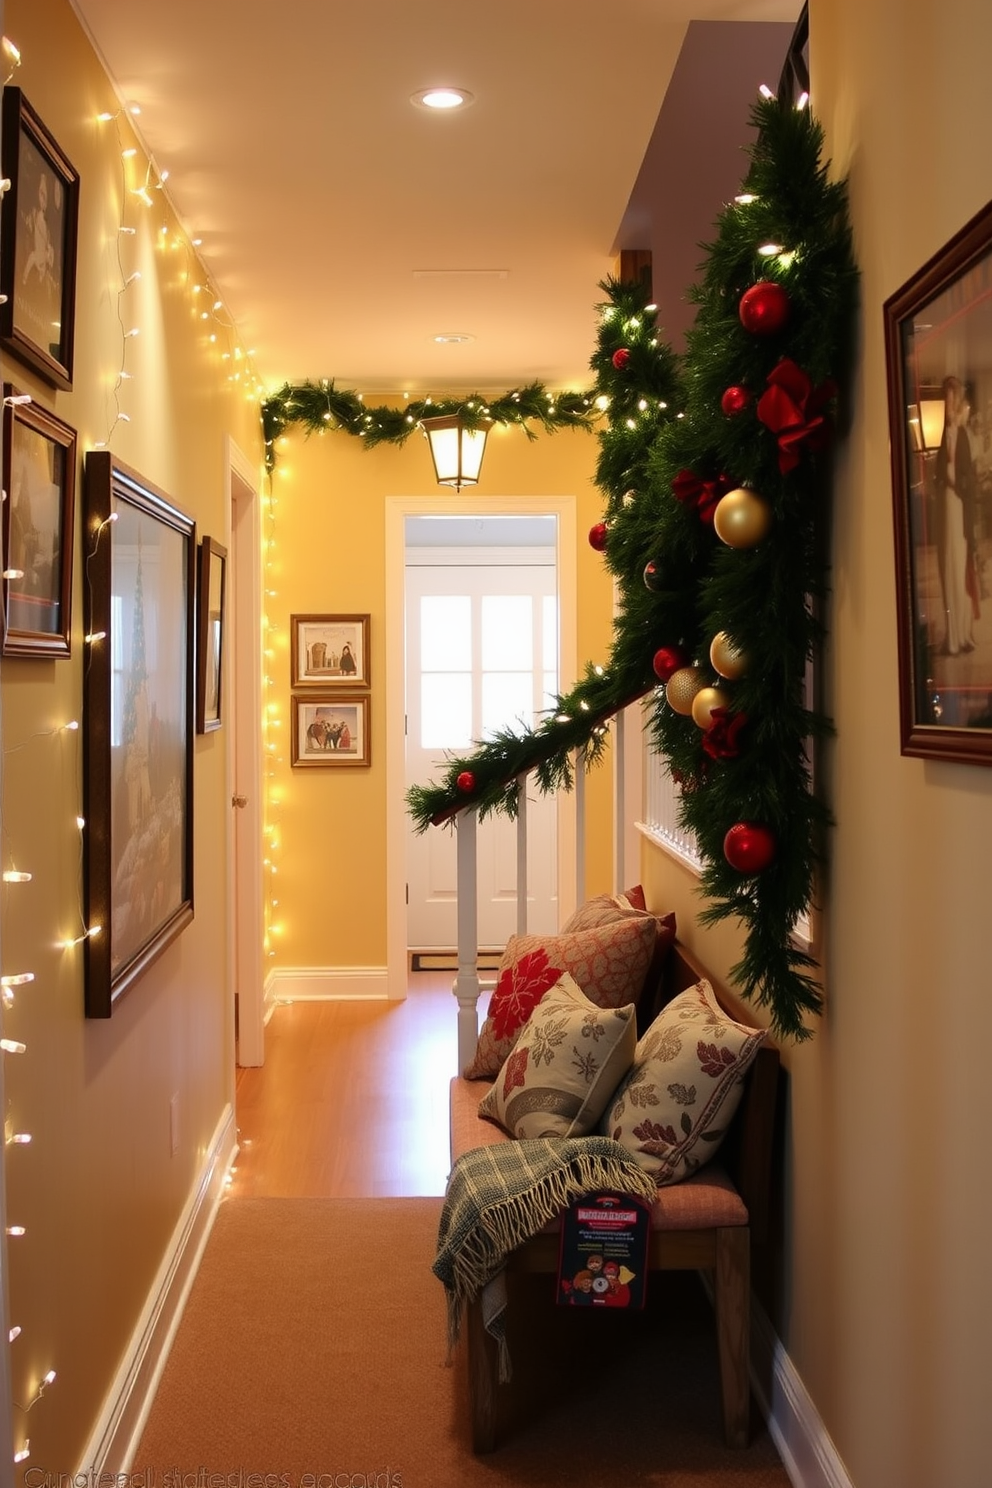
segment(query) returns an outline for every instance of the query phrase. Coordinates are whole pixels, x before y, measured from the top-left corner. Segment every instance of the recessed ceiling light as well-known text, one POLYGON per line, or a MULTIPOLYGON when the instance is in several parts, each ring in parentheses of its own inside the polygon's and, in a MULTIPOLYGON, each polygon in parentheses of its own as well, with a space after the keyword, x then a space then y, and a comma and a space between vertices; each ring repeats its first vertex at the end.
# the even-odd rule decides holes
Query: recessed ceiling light
POLYGON ((474 96, 465 89, 446 87, 434 87, 419 91, 411 96, 411 101, 416 107, 435 111, 449 111, 468 106, 474 102, 474 96))
POLYGON ((475 339, 471 334, 463 333, 450 332, 448 333, 437 333, 433 338, 434 342, 440 344, 463 344, 471 342, 475 339))

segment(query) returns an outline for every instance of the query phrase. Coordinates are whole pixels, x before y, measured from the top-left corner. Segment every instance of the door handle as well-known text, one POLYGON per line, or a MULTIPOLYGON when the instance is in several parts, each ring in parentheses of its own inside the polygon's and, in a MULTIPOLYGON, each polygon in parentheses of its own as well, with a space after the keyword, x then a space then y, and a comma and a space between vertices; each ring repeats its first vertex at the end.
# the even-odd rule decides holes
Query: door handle
POLYGON ((248 804, 248 800, 247 796, 239 794, 232 795, 232 806, 239 808, 244 808, 248 804))

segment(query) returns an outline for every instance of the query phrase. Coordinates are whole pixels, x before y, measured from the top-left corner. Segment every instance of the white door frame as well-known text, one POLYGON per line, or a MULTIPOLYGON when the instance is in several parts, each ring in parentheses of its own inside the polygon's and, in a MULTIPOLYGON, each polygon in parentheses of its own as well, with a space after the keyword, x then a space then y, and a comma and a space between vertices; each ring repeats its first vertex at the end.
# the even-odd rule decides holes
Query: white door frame
POLYGON ((257 1067, 264 1061, 264 980, 263 929, 264 923, 261 713, 262 683, 261 531, 259 471, 228 436, 226 444, 228 487, 226 546, 237 571, 231 573, 234 606, 228 606, 230 630, 226 654, 237 669, 235 684, 226 691, 231 709, 231 725, 227 730, 228 859, 231 866, 228 918, 230 955, 228 959, 229 1007, 238 1009, 237 1064, 257 1067), (234 503, 241 509, 236 543, 232 538, 234 503), (246 799, 243 807, 234 806, 234 796, 246 799))
MULTIPOLYGON (((454 494, 442 496, 385 498, 386 759, 387 838, 386 843, 387 992, 389 999, 402 1000, 407 992, 406 844, 409 825, 405 799, 405 518, 409 515, 448 515, 481 516, 554 514, 557 518, 557 576, 559 599, 559 691, 566 694, 574 684, 576 668, 576 497, 503 497, 454 494)), ((558 866, 559 914, 564 918, 574 909, 574 886, 575 830, 574 811, 564 809, 559 797, 558 822, 558 866)))

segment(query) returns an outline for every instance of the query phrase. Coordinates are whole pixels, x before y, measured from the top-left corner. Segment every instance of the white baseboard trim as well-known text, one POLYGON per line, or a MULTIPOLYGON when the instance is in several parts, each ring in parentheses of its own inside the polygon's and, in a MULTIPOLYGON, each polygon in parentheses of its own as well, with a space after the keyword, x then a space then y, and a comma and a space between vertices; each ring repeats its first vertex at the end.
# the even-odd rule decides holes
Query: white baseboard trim
POLYGON ((854 1488, 852 1481, 799 1375, 764 1311, 752 1296, 751 1313, 751 1362, 752 1384, 769 1429, 793 1488, 854 1488))
POLYGON ((271 971, 266 979, 264 997, 267 1012, 273 1006, 285 1001, 328 1000, 388 1000, 387 967, 343 967, 282 968, 271 971))
POLYGON ((235 1113, 230 1102, 223 1112, 199 1174, 172 1235, 121 1364, 87 1443, 79 1473, 121 1473, 129 1470, 188 1295, 225 1188, 225 1178, 237 1149, 235 1113))

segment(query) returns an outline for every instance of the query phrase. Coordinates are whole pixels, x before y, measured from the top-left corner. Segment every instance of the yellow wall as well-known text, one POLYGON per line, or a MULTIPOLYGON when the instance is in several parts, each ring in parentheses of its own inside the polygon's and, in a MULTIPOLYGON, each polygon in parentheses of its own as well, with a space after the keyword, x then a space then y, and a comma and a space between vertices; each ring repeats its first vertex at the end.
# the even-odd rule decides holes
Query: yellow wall
MULTIPOLYGON (((4 1056, 7 1129, 32 1132, 30 1147, 7 1147, 8 1222, 26 1225, 27 1235, 8 1244, 11 1321, 23 1329, 11 1349, 13 1398, 28 1405, 44 1372, 54 1367, 58 1378, 26 1416, 14 1409, 15 1444, 30 1435, 31 1463, 71 1472, 80 1456, 216 1128, 233 1096, 233 1028, 228 990, 225 729, 195 740, 195 919, 104 1022, 83 1018, 82 949, 60 950, 55 942, 80 931, 82 873, 76 817, 82 808, 82 733, 53 734, 60 722, 82 718, 84 547, 81 498, 77 502, 70 660, 3 659, 0 675, 3 718, 2 863, 31 869, 32 883, 1 888, 0 957, 5 974, 31 968, 37 978, 3 1015, 4 1034, 27 1044, 26 1054, 4 1056), (170 1156, 170 1097, 178 1095, 179 1151, 170 1156)), ((225 438, 229 434, 253 461, 260 455, 256 412, 230 382, 222 352, 234 346, 226 331, 212 344, 184 273, 196 274, 190 246, 177 246, 176 226, 160 193, 151 211, 121 193, 121 157, 116 125, 95 118, 120 107, 65 0, 6 0, 5 29, 24 59, 15 78, 81 175, 74 391, 58 394, 8 357, 2 374, 78 430, 80 455, 106 437, 113 416, 110 390, 121 364, 118 242, 126 272, 142 271, 120 302, 126 322, 142 332, 128 344, 129 382, 121 403, 132 419, 115 427, 110 448, 195 518, 200 532, 221 536, 228 507, 225 438), (137 234, 119 240, 122 206, 137 234)))
MULTIPOLYGON (((269 864, 269 968, 383 967, 386 962, 386 814, 405 812, 403 797, 386 800, 385 501, 388 496, 436 497, 440 512, 451 499, 434 481, 428 450, 418 435, 399 448, 386 445, 366 451, 360 440, 339 431, 309 438, 292 433, 279 448, 270 512, 265 519, 268 638, 268 721, 269 864), (293 769, 290 763, 290 618, 291 613, 370 613, 372 758, 370 769, 323 770, 293 769)), ((479 492, 492 498, 534 496, 537 510, 543 497, 576 497, 578 619, 577 664, 604 659, 609 646, 612 586, 604 561, 587 543, 588 530, 602 515, 602 497, 592 481, 598 443, 589 431, 564 431, 529 442, 520 430, 494 430, 490 436, 479 492)), ((608 755, 588 778, 587 888, 591 894, 610 888, 612 869, 610 832, 612 772, 608 755)), ((368 397, 368 403, 389 402, 389 397, 368 397)))
MULTIPOLYGON (((992 1480, 988 1341, 992 1333, 990 1133, 992 1120, 989 886, 992 881, 992 771, 903 758, 899 750, 895 594, 882 303, 992 196, 992 102, 987 75, 992 46, 992 11, 984 0, 951 0, 939 9, 905 0, 811 0, 813 103, 826 128, 837 174, 848 173, 863 303, 851 435, 838 452, 834 501, 833 584, 825 684, 838 735, 826 758, 827 789, 836 820, 824 924, 828 1004, 813 1041, 787 1052, 789 1095, 787 1251, 777 1329, 857 1488, 982 1488, 992 1480)), ((648 848, 644 867, 654 907, 676 903, 683 932, 699 941, 691 887, 683 873, 648 848)), ((735 936, 725 929, 705 936, 704 961, 725 976, 736 955, 735 936)))

